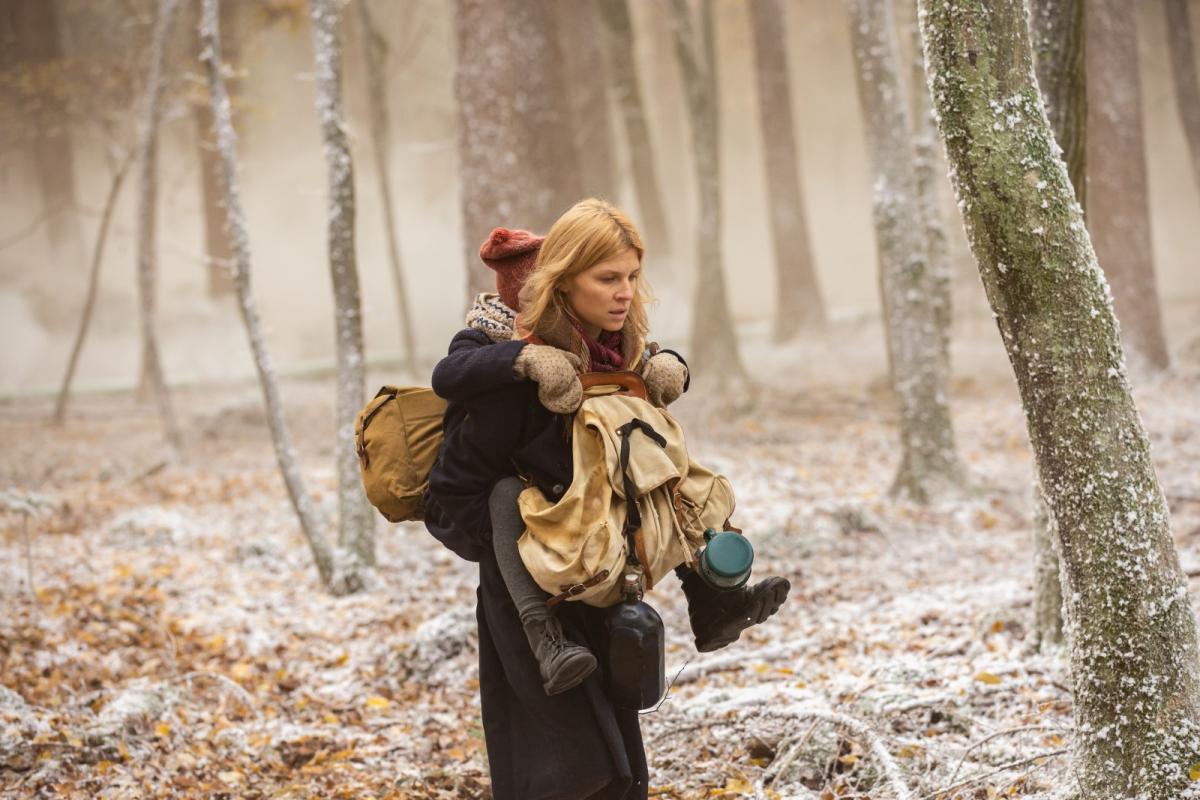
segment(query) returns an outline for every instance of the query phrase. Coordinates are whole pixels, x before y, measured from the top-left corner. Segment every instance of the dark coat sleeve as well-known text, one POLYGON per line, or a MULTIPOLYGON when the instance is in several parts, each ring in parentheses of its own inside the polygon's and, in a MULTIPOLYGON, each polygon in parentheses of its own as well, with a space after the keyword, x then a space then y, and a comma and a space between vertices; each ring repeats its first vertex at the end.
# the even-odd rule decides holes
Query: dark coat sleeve
POLYGON ((524 410, 531 401, 529 383, 522 381, 500 389, 478 395, 468 401, 453 404, 447 413, 448 422, 452 410, 461 416, 448 426, 438 460, 430 474, 429 490, 444 515, 458 532, 486 541, 490 540, 491 525, 488 500, 492 486, 501 477, 517 474, 512 457, 522 437, 524 410))
POLYGON ((449 401, 465 401, 491 391, 513 385, 523 380, 513 376, 513 362, 526 343, 522 341, 514 341, 494 343, 483 332, 472 329, 464 329, 453 337, 447 355, 435 366, 432 376, 432 387, 439 396, 449 401))

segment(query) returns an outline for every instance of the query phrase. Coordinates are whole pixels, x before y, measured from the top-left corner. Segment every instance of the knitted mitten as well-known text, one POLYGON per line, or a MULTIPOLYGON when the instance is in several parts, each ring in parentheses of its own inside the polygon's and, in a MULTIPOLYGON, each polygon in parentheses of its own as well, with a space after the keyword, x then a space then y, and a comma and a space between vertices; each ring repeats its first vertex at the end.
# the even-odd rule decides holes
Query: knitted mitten
POLYGON ((581 365, 580 359, 575 355, 551 346, 530 344, 523 347, 513 363, 513 372, 516 377, 529 379, 538 383, 538 397, 543 406, 557 414, 573 413, 582 404, 582 386, 578 377, 578 370, 581 365))
POLYGON ((688 374, 688 368, 672 353, 663 352, 655 355, 647 361, 642 371, 642 376, 646 385, 648 398, 654 406, 664 408, 676 400, 683 392, 688 374))

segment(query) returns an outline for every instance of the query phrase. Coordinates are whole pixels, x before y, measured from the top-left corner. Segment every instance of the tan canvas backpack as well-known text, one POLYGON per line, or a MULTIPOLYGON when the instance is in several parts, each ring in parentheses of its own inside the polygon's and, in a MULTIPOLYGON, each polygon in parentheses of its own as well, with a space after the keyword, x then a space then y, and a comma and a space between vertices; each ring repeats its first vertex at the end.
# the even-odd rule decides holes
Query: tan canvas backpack
POLYGON ((619 583, 629 555, 623 530, 627 517, 625 473, 621 465, 622 429, 634 418, 651 428, 662 443, 639 432, 629 432, 629 481, 642 522, 634 540, 647 590, 680 563, 691 563, 707 528, 723 529, 736 505, 729 480, 689 458, 681 425, 668 413, 637 397, 619 393, 587 397, 574 420, 572 448, 574 481, 559 501, 550 501, 534 486, 521 493, 519 503, 526 530, 517 543, 520 554, 533 579, 550 595, 605 608, 621 599, 619 583))
POLYGON ((391 522, 422 520, 424 516, 423 494, 428 485, 429 476, 443 438, 442 423, 447 403, 429 388, 384 386, 358 414, 355 424, 355 441, 365 492, 370 502, 391 522))

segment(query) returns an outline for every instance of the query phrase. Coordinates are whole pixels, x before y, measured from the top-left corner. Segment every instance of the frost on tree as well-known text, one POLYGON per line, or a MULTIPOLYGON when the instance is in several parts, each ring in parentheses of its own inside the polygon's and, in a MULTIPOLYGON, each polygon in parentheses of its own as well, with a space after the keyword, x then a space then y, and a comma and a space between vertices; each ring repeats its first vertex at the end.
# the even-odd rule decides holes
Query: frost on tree
MULTIPOLYGON (((1087 71, 1085 63, 1086 37, 1084 0, 1034 0, 1029 4, 1031 41, 1039 89, 1054 136, 1066 165, 1075 196, 1081 208, 1086 208, 1087 166, 1087 71)), ((1039 649, 1052 649, 1062 643, 1064 638, 1060 573, 1060 565, 1055 540, 1057 536, 1055 523, 1044 498, 1040 484, 1035 476, 1033 636, 1039 649)))
POLYGON ((157 306, 156 299, 157 177, 157 135, 165 80, 163 74, 166 43, 178 6, 178 0, 159 0, 151 47, 150 66, 138 145, 138 158, 140 167, 137 221, 137 269, 141 314, 142 374, 152 393, 169 442, 176 450, 182 446, 182 438, 172 405, 163 371, 158 344, 156 324, 157 306))
POLYGON ((454 11, 458 50, 455 90, 459 108, 459 145, 464 257, 468 276, 467 295, 494 290, 494 274, 478 259, 478 248, 493 227, 502 226, 545 232, 556 218, 582 197, 583 187, 575 144, 572 136, 564 76, 550 0, 456 0, 454 11))
POLYGON ((882 299, 893 386, 899 405, 901 461, 891 492, 921 503, 959 492, 965 481, 965 469, 957 452, 948 403, 949 375, 947 316, 938 292, 948 290, 948 282, 940 281, 930 263, 928 242, 920 204, 910 123, 898 74, 899 56, 891 4, 880 0, 853 0, 849 3, 859 89, 869 153, 874 172, 873 205, 880 264, 882 299))
POLYGON ((655 158, 638 81, 634 48, 634 34, 627 0, 596 0, 604 26, 604 37, 610 82, 618 107, 629 156, 629 165, 644 239, 657 253, 669 250, 668 231, 662 198, 655 172, 655 158))
POLYGON ((313 27, 316 87, 316 104, 328 170, 328 250, 334 299, 337 362, 336 419, 336 457, 339 517, 339 545, 365 564, 374 565, 374 512, 368 503, 362 487, 353 434, 354 420, 364 401, 365 364, 359 287, 354 238, 355 205, 352 163, 342 114, 341 45, 337 4, 332 0, 310 0, 309 5, 313 27))
POLYGON ((357 591, 362 585, 361 577, 352 569, 354 563, 339 563, 325 533, 325 523, 304 486, 295 450, 284 419, 283 406, 276 373, 267 347, 251 285, 251 264, 248 232, 242 207, 238 180, 231 106, 222 70, 217 0, 203 0, 201 23, 201 58, 205 62, 212 106, 211 111, 218 169, 233 256, 231 277, 264 397, 268 421, 276 456, 285 485, 323 582, 335 594, 357 591))
POLYGON ((671 18, 676 54, 681 68, 690 122, 699 199, 699 211, 696 225, 698 263, 691 330, 691 357, 698 374, 707 375, 723 384, 730 380, 745 381, 746 373, 739 354, 725 287, 721 235, 721 200, 718 89, 716 75, 716 52, 712 22, 712 0, 702 0, 700 7, 700 28, 696 29, 687 0, 671 0, 671 18))
POLYGON ((789 340, 803 327, 822 327, 826 320, 824 304, 816 277, 799 174, 799 161, 793 119, 785 40, 785 8, 780 0, 750 0, 749 9, 753 30, 756 74, 772 239, 774 247, 777 297, 772 335, 775 341, 789 340))
POLYGON ((1148 185, 1137 47, 1137 8, 1126 0, 1095 0, 1089 4, 1087 18, 1089 93, 1087 160, 1089 190, 1087 224, 1100 265, 1110 284, 1125 351, 1135 374, 1164 370, 1170 365, 1157 293, 1151 238, 1148 185))
POLYGON ((1169 514, 1150 457, 1149 442, 1132 399, 1110 296, 1037 90, 1022 0, 920 0, 926 59, 935 106, 969 240, 1019 387, 1045 497, 1058 527, 1077 725, 1075 772, 1087 800, 1179 800, 1190 783, 1189 772, 1200 760, 1200 680, 1195 618, 1173 543, 1169 514))

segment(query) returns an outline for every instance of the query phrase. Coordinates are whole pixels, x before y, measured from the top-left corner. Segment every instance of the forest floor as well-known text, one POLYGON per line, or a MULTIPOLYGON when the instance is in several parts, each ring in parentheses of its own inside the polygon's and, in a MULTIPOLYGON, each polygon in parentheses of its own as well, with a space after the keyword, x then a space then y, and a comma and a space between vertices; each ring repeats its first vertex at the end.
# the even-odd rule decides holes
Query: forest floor
MULTIPOLYGON (((17 399, 0 405, 0 488, 41 494, 48 505, 32 518, 5 514, 0 567, 0 797, 341 797, 446 798, 490 796, 477 693, 473 614, 476 574, 415 525, 379 526, 377 571, 367 592, 336 599, 322 590, 276 469, 254 385, 183 390, 175 396, 188 430, 185 460, 170 457, 150 409, 125 395, 82 396, 64 428, 49 427, 49 402, 17 399)), ((669 698, 643 718, 653 797, 895 798, 1049 797, 1067 784, 1072 705, 1067 659, 1031 648, 1031 455, 1011 376, 957 381, 953 404, 959 443, 976 489, 962 499, 921 508, 886 496, 896 459, 893 405, 887 393, 841 382, 768 388, 738 411, 690 395, 680 405, 696 459, 725 471, 738 493, 737 523, 756 544, 756 574, 786 574, 794 588, 780 614, 716 654, 694 652, 681 594, 672 580, 651 595, 668 628, 669 698)), ((1138 395, 1185 570, 1200 572, 1200 376, 1184 373, 1139 387, 1138 395)), ((330 517, 333 506, 331 382, 294 380, 285 391, 308 482, 330 517)))

